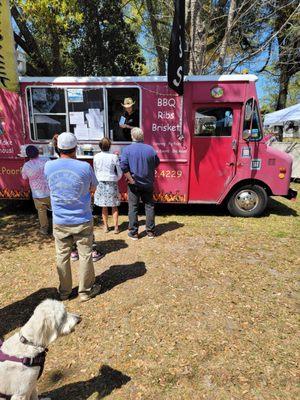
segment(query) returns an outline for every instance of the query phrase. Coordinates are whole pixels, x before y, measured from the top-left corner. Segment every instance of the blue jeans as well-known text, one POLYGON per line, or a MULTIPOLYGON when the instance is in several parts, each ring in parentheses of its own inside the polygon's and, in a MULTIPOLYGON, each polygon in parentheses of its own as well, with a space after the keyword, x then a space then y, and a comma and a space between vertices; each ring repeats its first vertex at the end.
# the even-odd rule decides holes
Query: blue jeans
POLYGON ((149 188, 145 189, 134 185, 128 185, 128 208, 129 226, 129 230, 131 234, 138 234, 138 211, 140 199, 144 203, 145 207, 146 223, 146 228, 147 232, 153 232, 155 227, 155 217, 153 197, 153 188, 149 188))

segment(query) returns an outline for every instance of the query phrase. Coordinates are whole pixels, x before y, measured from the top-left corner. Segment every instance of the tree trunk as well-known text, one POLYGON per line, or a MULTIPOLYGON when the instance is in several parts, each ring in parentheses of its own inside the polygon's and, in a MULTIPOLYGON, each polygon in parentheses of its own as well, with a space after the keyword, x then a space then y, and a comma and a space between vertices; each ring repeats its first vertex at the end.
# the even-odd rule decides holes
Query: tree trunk
POLYGON ((160 44, 161 42, 160 38, 158 25, 157 21, 155 17, 155 11, 152 0, 146 0, 146 3, 150 19, 151 29, 155 47, 157 54, 157 63, 158 71, 159 75, 165 75, 166 73, 166 57, 164 52, 160 44))
MULTIPOLYGON (((279 85, 279 90, 277 102, 276 106, 276 110, 280 110, 286 107, 286 102, 287 98, 289 81, 291 76, 291 71, 289 71, 290 68, 289 61, 288 40, 284 31, 277 35, 279 54, 279 58, 278 63, 280 72, 279 85)), ((277 17, 276 25, 279 30, 280 24, 280 18, 279 14, 277 17)))
POLYGON ((50 25, 50 35, 51 47, 52 55, 51 53, 52 59, 52 71, 51 71, 53 76, 60 76, 61 74, 61 67, 60 46, 60 42, 59 35, 57 31, 54 26, 50 25))
POLYGON ((189 63, 191 51, 191 39, 190 41, 191 35, 191 0, 187 0, 185 4, 185 9, 186 21, 185 25, 186 41, 186 49, 184 70, 184 74, 187 75, 189 72, 189 63))
POLYGON ((283 22, 287 20, 291 14, 296 12, 299 6, 297 2, 292 3, 288 6, 280 8, 279 6, 282 5, 282 0, 277 0, 276 5, 278 8, 275 20, 275 28, 278 32, 277 35, 279 54, 279 58, 277 64, 278 69, 280 70, 279 87, 279 92, 276 107, 276 111, 286 107, 289 83, 292 76, 300 70, 299 34, 297 37, 296 22, 297 22, 296 15, 294 20, 292 19, 288 25, 285 25, 284 29, 281 29, 283 22))
POLYGON ((219 74, 223 73, 224 69, 224 65, 226 54, 227 49, 232 29, 233 26, 234 16, 236 9, 236 4, 237 0, 231 0, 230 2, 230 6, 227 21, 227 25, 226 29, 221 45, 218 63, 217 72, 219 74))
POLYGON ((206 25, 204 20, 201 16, 201 12, 202 8, 201 4, 199 0, 191 0, 190 3, 190 41, 189 64, 189 73, 194 74, 200 74, 203 72, 203 68, 205 61, 205 57, 207 42, 207 38, 206 25))
POLYGON ((279 88, 278 100, 277 101, 276 110, 280 110, 285 108, 287 99, 288 89, 290 79, 290 75, 287 70, 286 66, 282 66, 281 69, 280 73, 279 88))

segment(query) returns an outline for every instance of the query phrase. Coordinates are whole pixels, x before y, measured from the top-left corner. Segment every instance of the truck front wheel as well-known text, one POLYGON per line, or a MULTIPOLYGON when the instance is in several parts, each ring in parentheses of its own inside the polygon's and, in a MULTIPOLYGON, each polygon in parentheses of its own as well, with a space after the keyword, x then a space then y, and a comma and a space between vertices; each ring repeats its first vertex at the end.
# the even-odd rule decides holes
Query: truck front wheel
POLYGON ((227 207, 231 215, 241 217, 256 217, 261 215, 265 209, 267 205, 268 197, 265 189, 260 186, 256 185, 246 185, 235 190, 230 197, 227 203, 227 207))

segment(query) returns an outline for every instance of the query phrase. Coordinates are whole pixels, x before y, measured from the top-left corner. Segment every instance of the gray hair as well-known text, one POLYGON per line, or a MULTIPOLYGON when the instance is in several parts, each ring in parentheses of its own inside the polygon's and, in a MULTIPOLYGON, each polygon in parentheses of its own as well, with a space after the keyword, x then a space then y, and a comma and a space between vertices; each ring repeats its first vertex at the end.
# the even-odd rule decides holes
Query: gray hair
POLYGON ((137 127, 133 128, 132 127, 131 134, 132 140, 136 142, 140 142, 144 140, 144 134, 142 129, 137 127))

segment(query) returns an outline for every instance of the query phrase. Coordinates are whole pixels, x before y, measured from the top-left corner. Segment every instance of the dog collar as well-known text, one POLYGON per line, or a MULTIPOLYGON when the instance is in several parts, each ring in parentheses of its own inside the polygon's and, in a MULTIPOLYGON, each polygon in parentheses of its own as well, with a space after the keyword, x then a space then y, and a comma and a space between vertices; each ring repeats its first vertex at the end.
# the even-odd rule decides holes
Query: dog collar
POLYGON ((20 331, 19 335, 19 339, 21 343, 35 347, 44 349, 45 350, 46 348, 44 346, 38 345, 30 341, 24 337, 21 333, 20 331))

